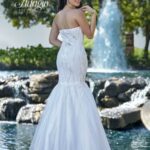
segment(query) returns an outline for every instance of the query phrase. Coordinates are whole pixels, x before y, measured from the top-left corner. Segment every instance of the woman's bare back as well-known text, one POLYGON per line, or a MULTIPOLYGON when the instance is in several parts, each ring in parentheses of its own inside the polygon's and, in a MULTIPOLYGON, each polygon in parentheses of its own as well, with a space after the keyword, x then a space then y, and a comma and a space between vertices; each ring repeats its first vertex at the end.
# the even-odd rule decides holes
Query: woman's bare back
POLYGON ((84 13, 84 11, 89 11, 90 13, 93 9, 92 8, 88 6, 84 6, 80 8, 68 8, 66 4, 66 7, 60 11, 56 14, 52 24, 52 27, 50 32, 49 41, 52 45, 60 46, 61 45, 61 41, 58 40, 59 30, 63 29, 67 29, 74 28, 80 26, 81 29, 84 35, 86 35, 89 39, 93 38, 94 33, 96 25, 96 14, 95 10, 91 18, 91 22, 89 26, 89 24, 84 13))
POLYGON ((59 11, 56 15, 56 23, 59 29, 60 31, 60 29, 64 29, 73 28, 79 26, 79 25, 76 20, 76 16, 78 12, 78 11, 82 11, 79 9, 75 9, 71 10, 63 10, 59 11))

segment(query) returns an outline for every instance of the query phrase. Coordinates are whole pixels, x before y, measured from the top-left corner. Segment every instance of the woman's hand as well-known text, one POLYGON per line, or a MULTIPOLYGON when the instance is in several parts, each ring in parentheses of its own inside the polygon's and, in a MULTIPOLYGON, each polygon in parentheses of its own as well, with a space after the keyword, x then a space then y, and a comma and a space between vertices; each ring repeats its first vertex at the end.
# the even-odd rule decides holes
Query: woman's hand
POLYGON ((88 5, 84 5, 86 6, 82 6, 81 9, 81 11, 82 9, 85 13, 86 11, 91 14, 96 13, 96 11, 88 5))

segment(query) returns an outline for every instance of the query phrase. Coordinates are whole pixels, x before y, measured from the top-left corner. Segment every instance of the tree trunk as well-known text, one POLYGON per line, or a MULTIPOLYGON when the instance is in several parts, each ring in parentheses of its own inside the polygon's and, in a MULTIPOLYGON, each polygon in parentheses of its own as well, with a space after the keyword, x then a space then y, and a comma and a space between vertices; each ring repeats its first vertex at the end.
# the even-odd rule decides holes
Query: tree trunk
POLYGON ((147 59, 148 59, 149 52, 148 51, 149 44, 150 40, 150 35, 149 26, 147 25, 145 30, 146 40, 144 50, 144 58, 147 59))
POLYGON ((133 32, 127 32, 129 33, 125 33, 126 49, 125 50, 127 56, 135 54, 134 53, 134 36, 133 32))

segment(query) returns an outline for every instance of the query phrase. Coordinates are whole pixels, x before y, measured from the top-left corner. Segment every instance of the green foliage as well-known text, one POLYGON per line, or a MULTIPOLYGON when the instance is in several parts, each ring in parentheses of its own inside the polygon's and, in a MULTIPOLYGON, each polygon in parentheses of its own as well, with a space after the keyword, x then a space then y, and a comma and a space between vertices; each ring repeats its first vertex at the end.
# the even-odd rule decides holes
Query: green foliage
MULTIPOLYGON (((0 49, 0 63, 4 64, 10 67, 9 68, 9 69, 22 70, 28 70, 37 69, 41 70, 45 69, 52 70, 56 70, 56 62, 57 54, 59 50, 59 48, 57 47, 47 48, 41 47, 43 46, 39 44, 37 47, 31 46, 24 47, 18 48, 10 48, 6 50, 0 49)), ((92 49, 88 48, 86 50, 87 52, 88 58, 89 60, 91 50, 92 49)))
POLYGON ((143 49, 135 48, 134 50, 134 54, 131 55, 127 57, 129 65, 130 65, 135 69, 150 69, 150 53, 149 51, 149 55, 148 59, 146 59, 143 57, 143 53, 144 53, 143 49))
POLYGON ((10 48, 10 49, 6 51, 7 50, 0 50, 0 62, 8 65, 13 69, 33 69, 56 69, 56 63, 55 65, 56 59, 56 55, 58 51, 58 48, 55 47, 51 48, 47 48, 41 47, 43 46, 39 44, 37 47, 29 46, 26 48, 22 47, 18 49, 19 48, 10 48))
POLYGON ((92 48, 93 46, 94 39, 89 39, 86 37, 84 37, 84 47, 87 48, 92 48))
MULTIPOLYGON (((4 8, 4 13, 9 22, 11 22, 13 26, 18 28, 22 27, 24 28, 28 28, 39 23, 43 24, 47 26, 51 26, 55 15, 57 12, 57 1, 55 0, 45 0, 41 1, 35 0, 3 0, 3 2, 1 3, 4 8)), ((88 4, 92 5, 92 1, 90 0, 82 0, 83 4, 88 4)), ((93 1, 94 7, 95 5, 98 10, 98 0, 95 0, 93 1)))
POLYGON ((18 28, 22 27, 24 28, 28 28, 39 23, 44 24, 48 26, 50 26, 52 23, 53 18, 57 10, 56 7, 56 1, 54 0, 53 1, 49 0, 38 1, 36 0, 3 0, 3 2, 1 3, 4 8, 4 13, 9 22, 11 22, 13 26, 18 28))
MULTIPOLYGON (((57 1, 53 0, 48 0, 40 1, 43 3, 38 3, 40 4, 35 6, 37 7, 28 7, 31 6, 31 2, 37 1, 35 0, 14 0, 13 2, 10 0, 3 0, 2 4, 4 7, 4 13, 7 19, 11 22, 13 26, 19 28, 21 27, 26 28, 30 27, 39 23, 44 24, 48 26, 51 26, 54 17, 56 12, 57 12, 57 1), (26 6, 24 2, 28 2, 28 6, 26 3, 26 6), (43 4, 43 7, 39 7, 37 6, 42 6, 43 4), (22 7, 25 6, 27 7, 22 7)), ((148 0, 119 0, 118 2, 121 9, 123 13, 125 22, 124 25, 124 30, 130 32, 141 27, 143 28, 144 34, 145 32, 145 28, 149 23, 150 25, 150 1, 148 0)), ((99 12, 100 0, 92 0, 94 1, 88 0, 82 0, 83 4, 87 3, 91 5, 99 12)), ((89 16, 86 17, 89 18, 89 16)))
POLYGON ((143 34, 145 35, 146 39, 143 56, 145 59, 146 61, 148 58, 148 47, 150 39, 150 6, 150 1, 148 0, 120 0, 119 3, 119 5, 123 13, 124 17, 124 30, 128 32, 133 32, 135 29, 138 33, 138 29, 141 28, 142 28, 143 34))
POLYGON ((142 28, 146 26, 146 25, 150 23, 150 16, 147 14, 150 14, 150 4, 149 0, 121 0, 118 2, 121 10, 122 10, 124 17, 124 25, 125 31, 131 32, 140 27, 142 27, 142 28))
POLYGON ((99 0, 92 0, 92 4, 93 8, 98 12, 96 13, 99 13, 100 7, 99 0))

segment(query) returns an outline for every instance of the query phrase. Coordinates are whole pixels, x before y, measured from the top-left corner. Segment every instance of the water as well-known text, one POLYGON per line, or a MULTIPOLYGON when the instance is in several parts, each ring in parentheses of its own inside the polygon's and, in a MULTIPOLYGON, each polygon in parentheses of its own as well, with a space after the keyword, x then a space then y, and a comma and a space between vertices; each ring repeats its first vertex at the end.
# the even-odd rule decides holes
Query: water
POLYGON ((110 142, 110 143, 112 150, 150 150, 150 131, 149 131, 146 129, 141 125, 140 126, 134 127, 130 129, 121 131, 110 130, 106 130, 107 136, 110 142))
MULTIPOLYGON (((11 123, 7 122, 0 122, 0 150, 28 150, 36 128, 37 126, 38 125, 26 124, 18 124, 14 122, 11 123)), ((150 132, 148 131, 141 125, 141 126, 136 127, 126 130, 121 131, 117 131, 105 129, 110 145, 112 149, 113 150, 149 150, 150 148, 150 132)))
POLYGON ((46 73, 50 71, 48 70, 40 71, 38 70, 34 70, 28 71, 24 70, 26 71, 20 70, 19 71, 17 70, 8 71, 10 70, 6 71, 8 70, 4 71, 1 71, 0 69, 0 79, 5 79, 9 77, 17 76, 22 77, 29 77, 29 75, 35 74, 46 73))
MULTIPOLYGON (((95 79, 100 79, 112 77, 124 77, 122 76, 129 77, 136 77, 140 76, 145 77, 150 77, 150 71, 148 70, 136 70, 120 71, 108 70, 104 70, 98 69, 88 68, 87 72, 87 76, 91 78, 97 80, 95 79)), ((31 71, 21 71, 15 70, 17 71, 0 71, 0 79, 3 79, 8 78, 12 76, 27 77, 31 76, 29 75, 37 74, 46 73, 50 73, 50 70, 41 71, 37 70, 31 71)), ((56 70, 55 72, 57 72, 56 70)))
MULTIPOLYGON (((34 134, 35 128, 36 130, 36 125, 28 124, 17 124, 16 122, 12 122, 0 121, 0 150, 28 150, 30 144, 34 134)), ((113 150, 149 150, 150 148, 150 131, 146 130, 143 125, 139 125, 141 126, 135 126, 130 129, 121 131, 105 129, 110 145, 112 149, 113 150)), ((141 76, 146 78, 150 78, 150 71, 121 71, 117 71, 115 72, 111 70, 106 72, 97 72, 89 68, 87 74, 87 76, 93 79, 94 80, 98 79, 102 79, 114 77, 124 77, 122 76, 129 77, 136 77, 141 76)), ((27 77, 33 74, 37 74, 51 72, 47 70, 45 71, 38 71, 34 70, 36 71, 0 71, 0 79, 4 78, 8 78, 8 77, 17 75, 21 77, 27 77)))
POLYGON ((89 68, 88 71, 87 76, 93 79, 94 80, 101 79, 105 79, 115 77, 119 77, 117 78, 122 77, 128 77, 132 78, 140 76, 145 78, 149 77, 147 78, 150 78, 150 71, 148 70, 139 70, 129 71, 131 70, 127 71, 115 71, 117 72, 113 71, 109 70, 111 71, 104 71, 106 72, 101 71, 97 72, 95 72, 99 70, 94 71, 94 70, 89 68))
POLYGON ((33 136, 33 134, 35 130, 35 126, 34 126, 31 124, 17 124, 14 122, 1 121, 0 124, 0 150, 28 150, 29 146, 30 143, 33 136))
POLYGON ((100 12, 98 19, 98 25, 97 23, 96 33, 94 39, 94 44, 93 48, 91 52, 91 67, 95 68, 104 69, 124 70, 128 69, 127 68, 127 63, 125 57, 124 51, 124 47, 122 41, 121 30, 123 22, 123 17, 117 5, 117 3, 116 1, 106 0, 106 3, 104 0, 104 6, 100 12))

